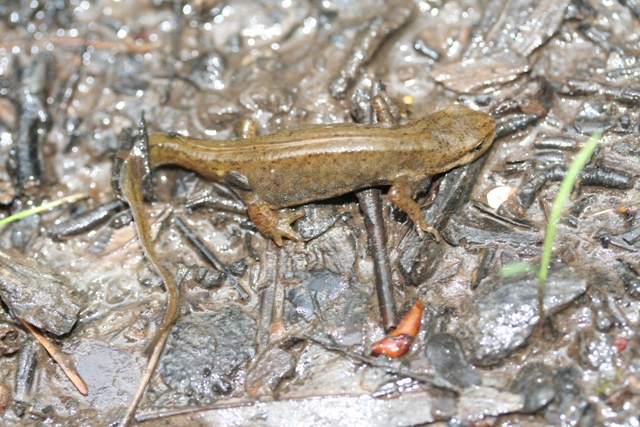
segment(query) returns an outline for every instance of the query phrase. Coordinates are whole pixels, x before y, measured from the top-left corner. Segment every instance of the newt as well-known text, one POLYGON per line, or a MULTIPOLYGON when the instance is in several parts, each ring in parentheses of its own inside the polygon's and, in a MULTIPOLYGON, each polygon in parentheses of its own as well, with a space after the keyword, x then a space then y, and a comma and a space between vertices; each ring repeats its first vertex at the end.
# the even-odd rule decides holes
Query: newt
POLYGON ((469 163, 481 156, 492 144, 496 131, 495 120, 489 115, 457 104, 404 125, 394 125, 385 111, 378 112, 384 118, 381 125, 335 124, 256 137, 255 126, 245 126, 239 133, 239 139, 226 141, 198 139, 179 135, 155 134, 148 135, 148 159, 144 157, 146 148, 136 144, 122 165, 120 176, 120 190, 130 206, 139 238, 147 259, 166 284, 168 295, 164 320, 148 348, 153 350, 145 374, 121 424, 126 426, 133 418, 135 409, 158 360, 170 327, 177 314, 177 289, 172 278, 155 253, 149 231, 149 222, 144 209, 143 181, 148 173, 146 161, 151 170, 163 165, 177 165, 194 171, 205 178, 228 185, 246 204, 249 217, 259 231, 281 246, 284 238, 297 241, 301 238, 291 227, 292 223, 303 216, 302 212, 281 209, 330 198, 368 187, 389 186, 388 198, 399 208, 408 214, 419 234, 430 233, 439 241, 439 232, 425 223, 420 208, 412 197, 429 183, 432 176, 469 163))
POLYGON ((195 171, 205 178, 226 184, 234 190, 247 205, 249 216, 259 231, 281 245, 284 237, 298 242, 301 238, 291 227, 291 223, 300 218, 302 213, 276 210, 334 197, 367 187, 391 185, 387 196, 399 208, 404 211, 417 226, 418 233, 428 232, 437 236, 437 232, 426 224, 419 207, 412 198, 432 176, 471 162, 485 152, 492 143, 495 132, 495 122, 491 116, 459 105, 454 105, 422 119, 413 121, 405 125, 388 127, 354 124, 337 124, 228 141, 211 141, 177 135, 153 134, 149 136, 149 155, 152 168, 164 165, 176 165, 195 171))

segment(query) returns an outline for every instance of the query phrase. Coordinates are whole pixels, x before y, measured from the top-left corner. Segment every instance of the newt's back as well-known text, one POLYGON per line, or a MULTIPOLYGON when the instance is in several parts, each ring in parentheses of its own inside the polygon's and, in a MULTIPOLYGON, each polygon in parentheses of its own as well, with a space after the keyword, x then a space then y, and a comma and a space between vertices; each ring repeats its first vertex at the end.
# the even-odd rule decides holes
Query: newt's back
POLYGON ((208 141, 178 136, 150 135, 150 154, 153 165, 172 164, 192 169, 209 179, 234 185, 241 181, 241 190, 253 192, 272 208, 286 207, 333 197, 366 187, 391 184, 401 175, 416 180, 471 162, 489 148, 495 134, 495 123, 490 116, 458 105, 454 105, 425 118, 392 128, 350 124, 329 125, 325 127, 292 131, 234 141, 208 141))

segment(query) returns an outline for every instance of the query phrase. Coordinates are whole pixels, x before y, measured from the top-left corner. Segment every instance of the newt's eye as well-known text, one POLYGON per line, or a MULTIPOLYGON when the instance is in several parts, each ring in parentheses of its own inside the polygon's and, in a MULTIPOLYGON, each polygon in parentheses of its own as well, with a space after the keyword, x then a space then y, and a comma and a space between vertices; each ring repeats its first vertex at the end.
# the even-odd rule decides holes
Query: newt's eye
POLYGON ((473 152, 477 152, 481 150, 483 148, 484 142, 484 141, 482 142, 475 147, 473 148, 473 152))

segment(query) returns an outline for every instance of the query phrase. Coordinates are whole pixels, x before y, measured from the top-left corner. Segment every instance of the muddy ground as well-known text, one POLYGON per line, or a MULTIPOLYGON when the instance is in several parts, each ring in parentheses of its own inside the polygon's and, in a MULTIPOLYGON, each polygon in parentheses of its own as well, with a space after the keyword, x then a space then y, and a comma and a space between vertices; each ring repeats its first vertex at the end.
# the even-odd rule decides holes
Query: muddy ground
MULTIPOLYGON (((144 258, 126 207, 114 201, 110 175, 119 143, 138 128, 143 113, 150 132, 174 132, 201 138, 234 139, 234 124, 243 118, 255 119, 260 134, 321 124, 364 121, 371 85, 381 80, 407 120, 422 117, 456 102, 495 116, 499 133, 489 152, 473 164, 436 177, 430 190, 418 198, 428 222, 440 230, 445 240, 419 239, 411 222, 383 196, 383 211, 396 309, 401 316, 419 298, 425 306, 421 329, 408 353, 396 360, 370 357, 372 343, 384 337, 374 284, 374 270, 364 219, 353 194, 304 206, 307 216, 296 225, 305 242, 286 241, 281 248, 255 230, 238 199, 226 189, 181 168, 162 168, 155 173, 156 200, 146 205, 153 218, 156 249, 180 285, 179 317, 137 412, 140 425, 371 426, 405 425, 542 426, 638 426, 640 409, 640 273, 637 170, 640 163, 640 63, 640 4, 636 0, 378 1, 121 1, 37 0, 0 3, 0 198, 2 217, 82 191, 86 198, 7 225, 0 230, 0 299, 0 415, 3 425, 115 425, 130 402, 148 358, 145 348, 164 315, 165 289, 144 258), (580 178, 559 224, 544 303, 545 327, 537 331, 539 312, 535 271, 504 277, 499 274, 503 266, 521 262, 538 265, 549 211, 567 166, 594 131, 605 133, 580 178), (83 397, 15 316, 38 326, 75 367, 89 389, 83 397), (217 259, 222 272, 195 248, 185 229, 190 229, 217 259), (284 333, 273 326, 284 322, 284 333)), ((336 174, 349 173, 349 164, 337 166, 336 174)))

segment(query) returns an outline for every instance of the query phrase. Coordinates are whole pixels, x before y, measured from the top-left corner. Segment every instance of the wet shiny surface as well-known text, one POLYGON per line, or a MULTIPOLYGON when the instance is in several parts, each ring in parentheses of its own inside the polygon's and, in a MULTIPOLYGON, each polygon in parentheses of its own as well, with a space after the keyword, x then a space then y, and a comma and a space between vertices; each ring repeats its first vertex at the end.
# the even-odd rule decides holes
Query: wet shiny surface
MULTIPOLYGON (((309 243, 285 243, 280 250, 253 229, 241 207, 194 174, 178 168, 162 168, 155 174, 159 200, 148 205, 156 249, 175 278, 182 263, 192 271, 211 267, 189 245, 170 218, 175 211, 228 268, 237 262, 237 281, 249 298, 243 299, 234 285, 223 279, 220 287, 205 287, 186 274, 181 284, 180 320, 187 324, 198 319, 198 332, 184 338, 205 340, 222 308, 239 312, 256 325, 240 339, 216 336, 216 344, 202 345, 218 378, 222 376, 230 387, 198 398, 177 377, 155 376, 142 402, 139 415, 201 407, 206 402, 236 405, 154 422, 181 425, 280 424, 282 413, 297 414, 286 421, 293 425, 348 422, 352 425, 412 425, 440 420, 449 424, 630 426, 638 424, 638 326, 640 322, 637 194, 638 146, 638 38, 640 23, 635 2, 433 1, 216 2, 174 3, 72 0, 68 2, 20 1, 0 6, 0 198, 2 216, 85 190, 92 197, 1 228, 0 247, 16 249, 59 275, 75 289, 80 305, 75 326, 58 340, 89 385, 89 396, 81 396, 3 306, 0 310, 0 377, 0 418, 3 425, 84 423, 106 425, 119 419, 147 359, 143 351, 164 315, 165 293, 143 258, 132 225, 115 219, 59 242, 48 236, 47 229, 110 202, 111 158, 123 129, 136 127, 144 109, 150 132, 176 132, 196 138, 233 140, 235 122, 246 117, 256 120, 260 136, 318 124, 351 123, 372 83, 381 78, 408 122, 457 103, 496 115, 503 136, 478 163, 435 180, 440 195, 419 198, 426 219, 440 230, 448 244, 418 239, 406 217, 382 198, 398 315, 406 313, 417 297, 425 304, 423 323, 411 349, 396 362, 361 360, 384 335, 374 297, 373 272, 362 216, 351 195, 311 208, 323 213, 300 227, 309 243), (553 168, 566 168, 591 131, 607 130, 586 177, 567 206, 553 255, 575 269, 575 276, 554 294, 558 310, 549 316, 542 336, 529 335, 530 323, 515 324, 513 319, 535 320, 535 288, 517 280, 494 279, 502 266, 515 262, 537 263, 546 216, 558 186, 553 168), (239 342, 257 350, 245 362, 216 365, 239 342), (44 86, 33 85, 17 66, 50 72, 44 86), (433 388, 424 376, 443 374, 460 394, 433 388), (508 189, 506 202, 487 208, 485 194, 497 187, 508 189), (209 189, 214 207, 183 207, 194 196, 209 189), (23 149, 8 154, 16 141, 36 143, 38 157, 23 149), (39 179, 16 180, 16 172, 40 169, 39 179), (482 325, 500 321, 490 340, 483 341, 482 325), (25 163, 18 169, 6 166, 10 157, 25 163), (19 129, 32 129, 31 138, 19 140, 19 129), (457 347, 441 336, 456 337, 457 347), (413 378, 398 373, 408 368, 413 378)), ((204 371, 183 378, 209 378, 204 371)), ((52 301, 35 297, 33 307, 52 301)))

